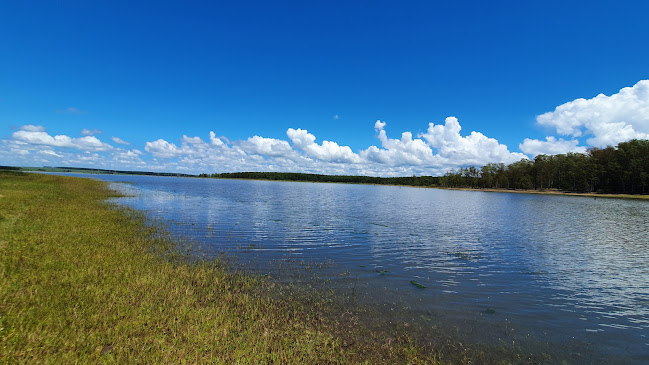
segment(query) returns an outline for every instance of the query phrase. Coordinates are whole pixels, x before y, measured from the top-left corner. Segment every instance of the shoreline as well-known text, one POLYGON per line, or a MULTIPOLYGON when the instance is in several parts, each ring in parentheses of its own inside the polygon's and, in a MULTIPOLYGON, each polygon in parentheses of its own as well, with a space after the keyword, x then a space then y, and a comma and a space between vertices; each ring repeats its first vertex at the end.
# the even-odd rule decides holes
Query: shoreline
POLYGON ((576 193, 559 191, 549 190, 524 190, 506 189, 484 188, 458 188, 436 187, 431 187, 429 188, 444 190, 471 191, 479 192, 502 193, 526 194, 547 195, 566 196, 599 198, 616 199, 626 199, 645 200, 649 200, 649 195, 616 194, 592 193, 576 193))
POLYGON ((290 180, 274 179, 231 178, 215 177, 198 177, 204 179, 232 180, 247 181, 291 182, 300 183, 331 184, 363 185, 372 186, 385 186, 445 190, 469 191, 482 192, 504 193, 527 194, 569 196, 582 197, 626 199, 649 200, 649 195, 625 194, 589 193, 576 193, 552 190, 531 190, 484 188, 457 188, 436 186, 387 184, 366 183, 325 181, 290 180))
POLYGON ((490 188, 464 188, 444 187, 437 185, 384 184, 375 183, 344 181, 321 181, 278 179, 234 177, 218 177, 164 173, 155 173, 131 171, 115 171, 111 173, 106 170, 87 169, 87 171, 70 168, 71 171, 44 171, 43 169, 18 167, 21 171, 31 173, 38 173, 55 174, 66 173, 89 174, 100 174, 134 176, 157 176, 187 178, 212 179, 227 180, 285 182, 318 183, 343 184, 356 185, 381 186, 408 187, 447 190, 473 191, 524 194, 551 195, 617 199, 649 200, 649 194, 630 194, 596 193, 583 193, 554 190, 514 189, 490 188))
POLYGON ((555 190, 513 189, 481 188, 463 188, 445 187, 434 185, 381 184, 375 183, 351 182, 327 181, 289 180, 281 179, 243 178, 189 176, 167 175, 128 174, 120 173, 109 174, 101 172, 95 172, 73 171, 69 172, 63 171, 34 171, 26 170, 25 173, 40 173, 56 175, 69 173, 74 174, 104 175, 145 176, 159 176, 177 178, 188 178, 207 179, 226 180, 249 181, 285 182, 304 183, 331 184, 363 185, 372 186, 383 186, 402 187, 445 190, 468 191, 483 192, 546 195, 564 196, 618 199, 649 200, 649 194, 620 194, 598 193, 586 193, 568 192, 555 190))

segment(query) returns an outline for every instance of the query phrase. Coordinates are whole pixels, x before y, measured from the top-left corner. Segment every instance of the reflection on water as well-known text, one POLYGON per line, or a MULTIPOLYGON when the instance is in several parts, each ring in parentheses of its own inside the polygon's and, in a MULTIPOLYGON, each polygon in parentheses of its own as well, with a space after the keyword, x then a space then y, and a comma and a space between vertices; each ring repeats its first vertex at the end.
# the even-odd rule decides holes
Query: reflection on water
MULTIPOLYGON (((201 242, 209 254, 227 253, 247 269, 260 272, 276 272, 279 261, 331 262, 320 274, 342 288, 352 286, 359 299, 379 305, 407 307, 411 316, 457 327, 458 335, 469 341, 491 344, 510 341, 548 342, 550 349, 566 346, 568 352, 586 350, 598 354, 597 362, 649 362, 649 210, 649 202, 626 200, 438 190, 400 187, 103 175, 102 179, 135 183, 114 185, 136 197, 119 199, 119 203, 147 211, 150 216, 172 221, 174 229, 201 242), (424 285, 425 290, 411 284, 412 279, 424 285)), ((575 361, 594 361, 585 356, 575 361)))

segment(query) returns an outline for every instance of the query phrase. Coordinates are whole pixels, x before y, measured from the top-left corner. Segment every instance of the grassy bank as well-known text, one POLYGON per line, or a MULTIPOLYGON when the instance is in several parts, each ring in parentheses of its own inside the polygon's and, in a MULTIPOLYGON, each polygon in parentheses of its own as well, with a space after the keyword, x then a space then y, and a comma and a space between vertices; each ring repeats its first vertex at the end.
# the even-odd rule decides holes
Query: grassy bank
POLYGON ((485 352, 448 341, 424 346, 409 340, 407 332, 370 330, 360 324, 355 314, 343 311, 324 295, 277 285, 267 279, 230 272, 219 262, 189 261, 183 253, 185 246, 148 225, 138 213, 108 205, 104 199, 114 194, 100 181, 48 175, 1 172, 0 180, 0 363, 46 362, 59 363, 91 363, 104 362, 127 363, 234 363, 465 363, 510 362, 514 354, 507 354, 507 360, 500 360, 505 354, 499 351, 485 352))

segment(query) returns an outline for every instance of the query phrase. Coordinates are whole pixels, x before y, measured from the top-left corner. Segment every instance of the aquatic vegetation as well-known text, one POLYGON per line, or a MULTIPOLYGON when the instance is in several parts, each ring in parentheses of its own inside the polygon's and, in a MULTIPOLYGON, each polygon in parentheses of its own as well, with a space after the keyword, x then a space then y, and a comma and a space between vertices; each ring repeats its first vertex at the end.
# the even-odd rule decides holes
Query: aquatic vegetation
POLYGON ((423 314, 422 313, 419 317, 422 321, 427 322, 432 322, 433 320, 433 318, 431 316, 423 314))
POLYGON ((454 252, 446 251, 445 253, 448 255, 453 256, 458 259, 468 261, 477 260, 481 258, 481 256, 479 253, 475 254, 476 253, 458 251, 454 252))
POLYGON ((419 288, 425 288, 427 287, 422 284, 414 280, 411 280, 411 284, 419 288))
POLYGON ((391 272, 388 270, 380 270, 376 269, 378 270, 374 270, 381 275, 385 275, 391 272))

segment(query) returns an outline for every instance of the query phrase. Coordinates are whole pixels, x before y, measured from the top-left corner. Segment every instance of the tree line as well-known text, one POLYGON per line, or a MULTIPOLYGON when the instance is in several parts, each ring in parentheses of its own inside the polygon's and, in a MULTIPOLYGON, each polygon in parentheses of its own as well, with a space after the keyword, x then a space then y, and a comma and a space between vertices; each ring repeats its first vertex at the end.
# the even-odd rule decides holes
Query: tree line
POLYGON ((570 192, 588 192, 634 194, 649 194, 649 140, 635 139, 618 144, 617 148, 610 146, 603 148, 591 148, 585 153, 572 153, 552 155, 538 155, 532 160, 523 159, 517 162, 507 165, 500 163, 490 163, 480 168, 470 167, 453 170, 438 179, 441 187, 464 188, 526 189, 541 190, 549 189, 570 192))
POLYGON ((264 180, 298 181, 309 182, 322 182, 345 183, 367 184, 390 185, 425 186, 430 186, 437 185, 439 177, 427 176, 393 177, 380 177, 362 176, 340 175, 329 175, 296 173, 271 172, 238 172, 234 173, 226 173, 204 174, 198 175, 201 177, 264 180))

